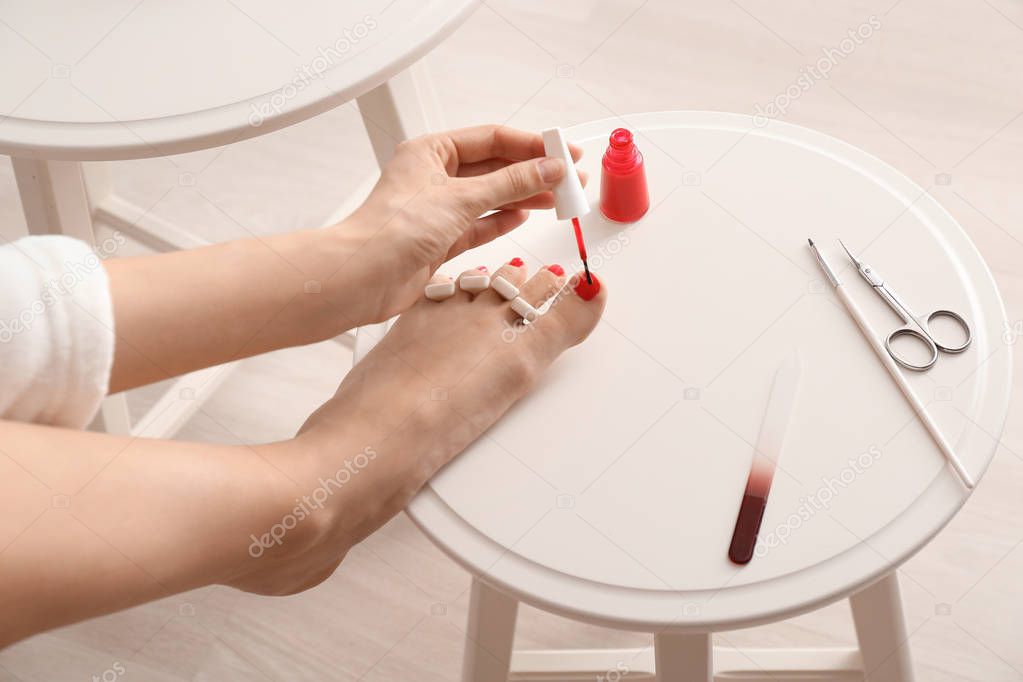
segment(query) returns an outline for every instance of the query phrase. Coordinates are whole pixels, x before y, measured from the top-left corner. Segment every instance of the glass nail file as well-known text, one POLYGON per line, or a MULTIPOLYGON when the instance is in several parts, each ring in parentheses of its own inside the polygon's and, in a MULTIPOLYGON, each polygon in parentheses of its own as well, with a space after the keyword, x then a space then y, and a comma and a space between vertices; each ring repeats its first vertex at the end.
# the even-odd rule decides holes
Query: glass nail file
POLYGON ((737 564, 744 565, 752 558, 778 461, 782 452, 785 436, 795 403, 802 372, 802 364, 797 352, 793 350, 776 372, 756 443, 750 470, 728 553, 730 560, 737 564))

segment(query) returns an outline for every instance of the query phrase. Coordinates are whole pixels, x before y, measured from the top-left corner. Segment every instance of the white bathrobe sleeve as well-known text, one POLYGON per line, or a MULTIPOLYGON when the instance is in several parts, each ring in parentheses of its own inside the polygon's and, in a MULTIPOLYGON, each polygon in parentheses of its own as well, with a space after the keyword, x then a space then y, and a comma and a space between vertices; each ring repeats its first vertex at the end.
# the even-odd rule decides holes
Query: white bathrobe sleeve
POLYGON ((0 393, 0 418, 84 429, 96 414, 108 388, 115 343, 113 314, 107 274, 100 259, 88 244, 65 236, 32 236, 0 246, 0 393))

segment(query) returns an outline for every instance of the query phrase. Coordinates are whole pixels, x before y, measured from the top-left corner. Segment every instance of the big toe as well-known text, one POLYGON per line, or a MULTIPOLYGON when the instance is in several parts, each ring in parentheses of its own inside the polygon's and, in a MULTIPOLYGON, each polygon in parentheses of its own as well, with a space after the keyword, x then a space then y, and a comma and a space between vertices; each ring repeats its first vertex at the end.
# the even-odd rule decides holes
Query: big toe
POLYGON ((555 352, 582 342, 596 326, 605 308, 608 292, 604 282, 592 273, 592 285, 582 273, 576 273, 551 303, 547 311, 537 322, 537 328, 545 331, 541 336, 560 346, 555 352))

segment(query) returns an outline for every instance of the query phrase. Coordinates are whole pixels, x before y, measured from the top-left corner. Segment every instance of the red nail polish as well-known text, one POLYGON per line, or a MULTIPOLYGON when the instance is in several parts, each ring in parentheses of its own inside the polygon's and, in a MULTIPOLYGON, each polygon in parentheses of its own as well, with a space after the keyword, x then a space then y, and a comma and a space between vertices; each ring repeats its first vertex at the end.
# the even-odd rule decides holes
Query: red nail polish
POLYGON ((515 267, 521 267, 524 265, 524 261, 520 257, 515 257, 509 261, 509 264, 515 267))
POLYGON ((478 265, 477 270, 483 272, 488 272, 488 268, 485 266, 479 266, 478 265))
POLYGON ((615 222, 628 223, 638 221, 649 209, 649 194, 643 157, 635 145, 632 133, 625 128, 618 128, 611 133, 608 147, 602 159, 602 168, 600 202, 600 208, 605 217, 615 222))
POLYGON ((547 270, 548 270, 555 275, 560 277, 564 275, 564 271, 563 267, 558 264, 554 264, 547 266, 547 270))
POLYGON ((592 300, 600 291, 601 285, 597 275, 591 272, 592 284, 588 283, 585 276, 577 275, 578 281, 574 288, 575 293, 581 298, 586 301, 592 300))

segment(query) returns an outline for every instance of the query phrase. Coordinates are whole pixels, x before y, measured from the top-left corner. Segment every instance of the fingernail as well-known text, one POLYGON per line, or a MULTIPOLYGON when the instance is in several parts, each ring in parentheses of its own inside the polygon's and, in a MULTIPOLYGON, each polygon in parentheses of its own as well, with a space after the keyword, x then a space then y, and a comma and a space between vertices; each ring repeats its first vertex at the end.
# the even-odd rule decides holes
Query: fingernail
POLYGON ((564 172, 564 163, 561 159, 553 158, 545 158, 538 163, 538 167, 541 178, 545 183, 550 183, 559 179, 564 172))
POLYGON ((586 301, 592 300, 599 292, 601 287, 600 282, 596 275, 591 272, 592 284, 588 283, 584 275, 580 274, 577 275, 578 281, 574 288, 575 293, 581 298, 586 301))
POLYGON ((563 267, 558 264, 554 264, 547 266, 547 270, 548 270, 555 275, 560 277, 564 275, 564 271, 563 267))
POLYGON ((483 272, 488 272, 488 268, 485 266, 479 266, 478 265, 477 270, 483 272))
POLYGON ((509 265, 516 267, 521 267, 524 265, 524 261, 520 257, 515 257, 509 261, 509 265))

